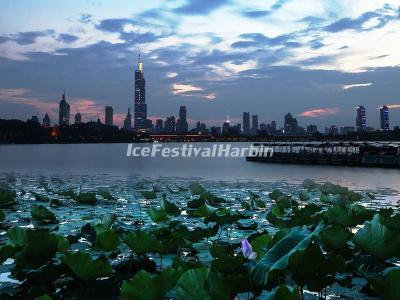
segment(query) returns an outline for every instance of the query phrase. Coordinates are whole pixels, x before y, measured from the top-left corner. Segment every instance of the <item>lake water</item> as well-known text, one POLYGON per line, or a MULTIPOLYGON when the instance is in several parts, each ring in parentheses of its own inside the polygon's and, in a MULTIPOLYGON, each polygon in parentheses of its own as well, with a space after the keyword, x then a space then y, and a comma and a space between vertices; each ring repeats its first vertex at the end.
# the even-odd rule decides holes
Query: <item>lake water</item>
MULTIPOLYGON (((156 177, 170 177, 191 178, 196 177, 211 180, 233 181, 238 180, 249 180, 270 182, 277 181, 285 181, 297 184, 307 178, 312 178, 316 180, 335 182, 356 189, 383 189, 400 190, 400 170, 331 166, 286 165, 282 164, 269 164, 253 162, 248 162, 243 158, 188 158, 180 157, 174 158, 152 157, 126 157, 128 144, 69 144, 65 145, 0 145, 0 172, 13 172, 19 174, 58 175, 88 175, 121 176, 126 177, 131 176, 156 177)), ((236 147, 247 147, 248 143, 231 144, 236 147)), ((195 143, 194 146, 210 146, 210 143, 195 143)), ((163 144, 163 146, 177 146, 181 144, 171 144, 163 144)), ((138 146, 149 146, 149 144, 138 144, 138 146)))

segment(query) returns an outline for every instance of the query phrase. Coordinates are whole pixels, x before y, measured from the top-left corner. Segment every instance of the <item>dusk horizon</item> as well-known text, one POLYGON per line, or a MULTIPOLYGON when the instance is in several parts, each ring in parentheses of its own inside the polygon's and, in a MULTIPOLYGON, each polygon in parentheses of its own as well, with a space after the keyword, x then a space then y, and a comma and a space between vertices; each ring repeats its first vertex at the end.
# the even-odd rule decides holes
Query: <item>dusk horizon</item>
POLYGON ((258 115, 259 123, 277 122, 278 127, 283 127, 283 116, 290 111, 303 128, 314 123, 321 131, 328 126, 355 126, 356 106, 366 107, 367 125, 379 129, 379 108, 383 105, 389 106, 391 127, 400 125, 400 103, 398 87, 400 80, 400 59, 395 42, 399 38, 400 12, 397 2, 355 1, 350 4, 345 1, 320 2, 310 0, 302 3, 286 0, 268 1, 263 6, 256 2, 226 1, 150 1, 145 4, 120 1, 111 8, 109 3, 98 1, 81 1, 73 3, 38 1, 33 4, 1 0, 0 25, 0 119, 26 119, 36 115, 41 119, 48 112, 53 124, 57 124, 59 103, 64 88, 71 107, 71 116, 80 111, 85 122, 99 118, 104 122, 104 106, 112 106, 114 110, 114 124, 122 126, 129 106, 134 109, 134 73, 141 53, 146 81, 146 99, 149 119, 156 120, 178 114, 179 106, 186 106, 188 123, 192 128, 198 120, 210 126, 221 126, 228 117, 233 123, 242 123, 242 112, 258 115))

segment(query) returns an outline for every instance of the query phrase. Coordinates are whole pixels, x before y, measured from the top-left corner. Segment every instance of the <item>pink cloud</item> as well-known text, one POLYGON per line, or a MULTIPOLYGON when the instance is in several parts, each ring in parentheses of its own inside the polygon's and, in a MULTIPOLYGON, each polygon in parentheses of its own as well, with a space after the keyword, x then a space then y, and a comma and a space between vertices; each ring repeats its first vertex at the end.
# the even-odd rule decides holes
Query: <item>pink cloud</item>
POLYGON ((318 108, 305 111, 299 114, 299 116, 306 117, 310 117, 314 118, 328 116, 337 114, 340 110, 340 109, 336 107, 337 108, 318 108))
POLYGON ((400 109, 400 104, 391 104, 386 106, 389 108, 390 109, 400 109))

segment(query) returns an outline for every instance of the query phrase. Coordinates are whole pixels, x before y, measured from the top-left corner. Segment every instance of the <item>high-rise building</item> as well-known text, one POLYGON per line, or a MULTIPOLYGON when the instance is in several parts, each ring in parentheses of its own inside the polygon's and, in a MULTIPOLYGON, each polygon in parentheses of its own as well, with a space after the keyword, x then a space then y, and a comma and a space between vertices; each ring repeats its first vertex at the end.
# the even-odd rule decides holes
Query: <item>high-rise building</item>
POLYGON ((230 127, 230 122, 227 121, 223 123, 222 130, 222 134, 224 135, 228 134, 230 127))
POLYGON ((243 112, 243 134, 246 135, 250 134, 250 116, 249 112, 243 112))
POLYGON ((74 120, 75 118, 75 125, 78 125, 82 123, 82 118, 80 113, 78 111, 75 115, 74 120))
POLYGON ((252 115, 252 126, 251 128, 252 134, 256 135, 258 131, 259 128, 258 123, 258 116, 256 115, 252 115))
POLYGON ((277 128, 276 121, 272 121, 271 124, 271 130, 272 132, 276 131, 277 128))
POLYGON ((113 126, 113 108, 110 106, 106 106, 105 109, 105 125, 109 126, 113 126))
POLYGON ((308 134, 316 134, 318 132, 317 125, 312 125, 312 124, 308 126, 307 125, 307 130, 306 130, 308 134))
POLYGON ((159 133, 164 131, 164 121, 161 119, 157 119, 156 122, 154 131, 155 133, 159 133))
POLYGON ((140 53, 139 58, 138 67, 135 71, 135 95, 134 118, 134 129, 145 129, 145 121, 147 118, 147 105, 145 102, 145 80, 143 72, 143 63, 140 58, 140 53))
POLYGON ((357 109, 356 123, 356 127, 357 131, 365 131, 367 126, 366 123, 366 111, 364 107, 362 106, 358 106, 357 109))
POLYGON ((174 116, 169 116, 171 117, 167 117, 164 124, 164 128, 167 133, 175 133, 176 129, 176 120, 174 116))
POLYGON ((382 106, 380 109, 380 119, 381 129, 386 131, 390 129, 389 120, 389 110, 387 106, 382 106))
POLYGON ((62 99, 59 104, 59 126, 62 126, 69 125, 70 113, 70 105, 66 102, 65 95, 65 89, 64 92, 62 95, 62 99))
POLYGON ((49 127, 51 125, 51 121, 49 116, 48 113, 46 113, 43 119, 42 125, 46 127, 49 127))
POLYGON ((130 108, 128 108, 128 114, 127 114, 125 119, 124 120, 123 128, 126 130, 130 130, 132 129, 131 122, 131 117, 130 108))
POLYGON ((344 126, 340 127, 340 135, 348 135, 355 132, 354 126, 344 126))
POLYGON ((27 121, 29 121, 37 123, 41 124, 40 123, 38 117, 35 115, 31 117, 32 118, 27 121))
POLYGON ((287 113, 284 118, 284 129, 285 133, 296 133, 298 130, 298 124, 297 119, 292 116, 291 113, 287 113))
POLYGON ((176 131, 179 133, 184 133, 188 132, 187 113, 186 106, 180 106, 179 113, 179 118, 176 123, 176 131))

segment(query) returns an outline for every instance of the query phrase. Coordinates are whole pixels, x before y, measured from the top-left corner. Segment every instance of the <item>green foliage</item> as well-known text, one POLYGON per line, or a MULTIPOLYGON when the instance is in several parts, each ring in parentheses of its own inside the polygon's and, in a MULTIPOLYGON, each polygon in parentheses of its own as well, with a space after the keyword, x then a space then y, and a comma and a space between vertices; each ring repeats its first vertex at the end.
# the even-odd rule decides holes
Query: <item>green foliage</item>
POLYGON ((124 239, 124 243, 128 245, 131 250, 135 253, 139 255, 143 255, 147 253, 160 253, 163 249, 163 245, 160 241, 156 239, 156 237, 144 231, 138 232, 133 232, 126 234, 124 239))
POLYGON ((61 259, 63 263, 67 265, 77 279, 84 281, 91 280, 101 277, 105 276, 109 276, 112 272, 112 268, 104 259, 100 258, 93 260, 88 253, 80 252, 67 252, 61 259))
POLYGON ((158 209, 150 207, 150 208, 147 209, 147 212, 152 221, 156 223, 169 221, 168 220, 168 216, 167 212, 163 209, 158 209))
POLYGON ((185 272, 180 278, 177 283, 177 289, 176 293, 179 299, 185 300, 189 299, 194 300, 210 300, 215 299, 228 300, 228 289, 217 275, 213 273, 208 269, 204 267, 201 268, 191 269, 185 272))
POLYGON ((338 250, 345 248, 347 243, 351 238, 352 234, 349 230, 345 228, 340 225, 334 224, 336 225, 330 225, 326 227, 323 231, 321 235, 321 238, 323 242, 329 249, 338 250))
POLYGON ((157 199, 157 195, 155 191, 151 190, 146 190, 148 191, 141 191, 142 196, 147 200, 157 199))
POLYGON ((291 229, 286 236, 281 239, 271 248, 264 255, 258 262, 251 273, 254 283, 259 286, 263 286, 267 284, 270 275, 274 273, 284 270, 288 267, 290 257, 294 252, 306 249, 311 240, 321 231, 323 226, 320 225, 312 232, 305 228, 297 227, 291 229))
POLYGON ((299 199, 302 201, 306 201, 310 200, 310 196, 307 192, 303 191, 302 191, 300 192, 299 193, 299 199))
POLYGON ((313 180, 309 179, 305 179, 302 184, 303 187, 309 191, 316 189, 319 187, 319 184, 317 183, 313 180))
POLYGON ((206 190, 200 183, 196 182, 192 182, 191 184, 190 182, 189 188, 190 192, 194 195, 198 195, 202 194, 206 192, 206 190))
POLYGON ((54 213, 47 209, 46 206, 33 204, 31 207, 31 215, 33 219, 41 223, 47 224, 51 224, 58 223, 58 221, 54 213))
POLYGON ((4 221, 6 217, 6 215, 4 211, 2 210, 0 210, 0 222, 4 221))
POLYGON ((97 249, 103 251, 115 251, 119 243, 119 237, 118 233, 114 230, 106 230, 97 234, 95 243, 94 245, 95 249, 97 249))
POLYGON ((34 197, 36 201, 43 202, 48 202, 50 201, 49 197, 48 197, 45 195, 44 195, 31 191, 31 193, 34 197))
POLYGON ((94 204, 97 202, 96 195, 95 193, 89 193, 91 192, 86 193, 82 193, 82 192, 77 195, 73 197, 74 200, 81 204, 94 204))
POLYGON ((16 192, 8 189, 0 188, 0 206, 5 206, 14 202, 16 197, 16 192))
POLYGON ((400 299, 400 267, 393 267, 385 269, 381 276, 378 276, 367 279, 373 290, 377 292, 381 299, 386 300, 400 299))
POLYGON ((372 255, 376 258, 384 260, 392 257, 400 255, 400 232, 398 231, 389 229, 389 228, 381 223, 379 214, 376 214, 371 221, 365 222, 364 227, 358 230, 353 239, 354 243, 365 252, 372 255))
POLYGON ((270 199, 275 200, 276 200, 280 197, 284 196, 287 197, 287 195, 280 191, 281 190, 276 189, 274 190, 268 195, 270 199))
POLYGON ((124 299, 141 300, 160 300, 164 299, 165 294, 174 286, 182 273, 181 269, 166 268, 159 274, 152 275, 147 272, 143 270, 139 271, 134 277, 127 281, 123 282, 121 290, 121 295, 124 299))
POLYGON ((101 196, 106 200, 115 200, 115 199, 109 191, 105 190, 101 189, 103 190, 99 190, 97 193, 101 196))
POLYGON ((257 261, 261 259, 264 255, 268 248, 268 246, 271 240, 272 239, 270 235, 266 234, 264 234, 254 239, 251 243, 251 245, 253 249, 253 251, 257 253, 257 261))
POLYGON ((176 217, 180 215, 181 213, 181 211, 179 207, 174 203, 164 198, 163 197, 161 204, 162 209, 169 215, 172 216, 176 217))
POLYGON ((266 293, 265 297, 263 297, 263 299, 268 300, 300 300, 301 298, 299 293, 295 288, 287 286, 288 285, 279 285, 279 286, 275 288, 270 292, 266 293))

